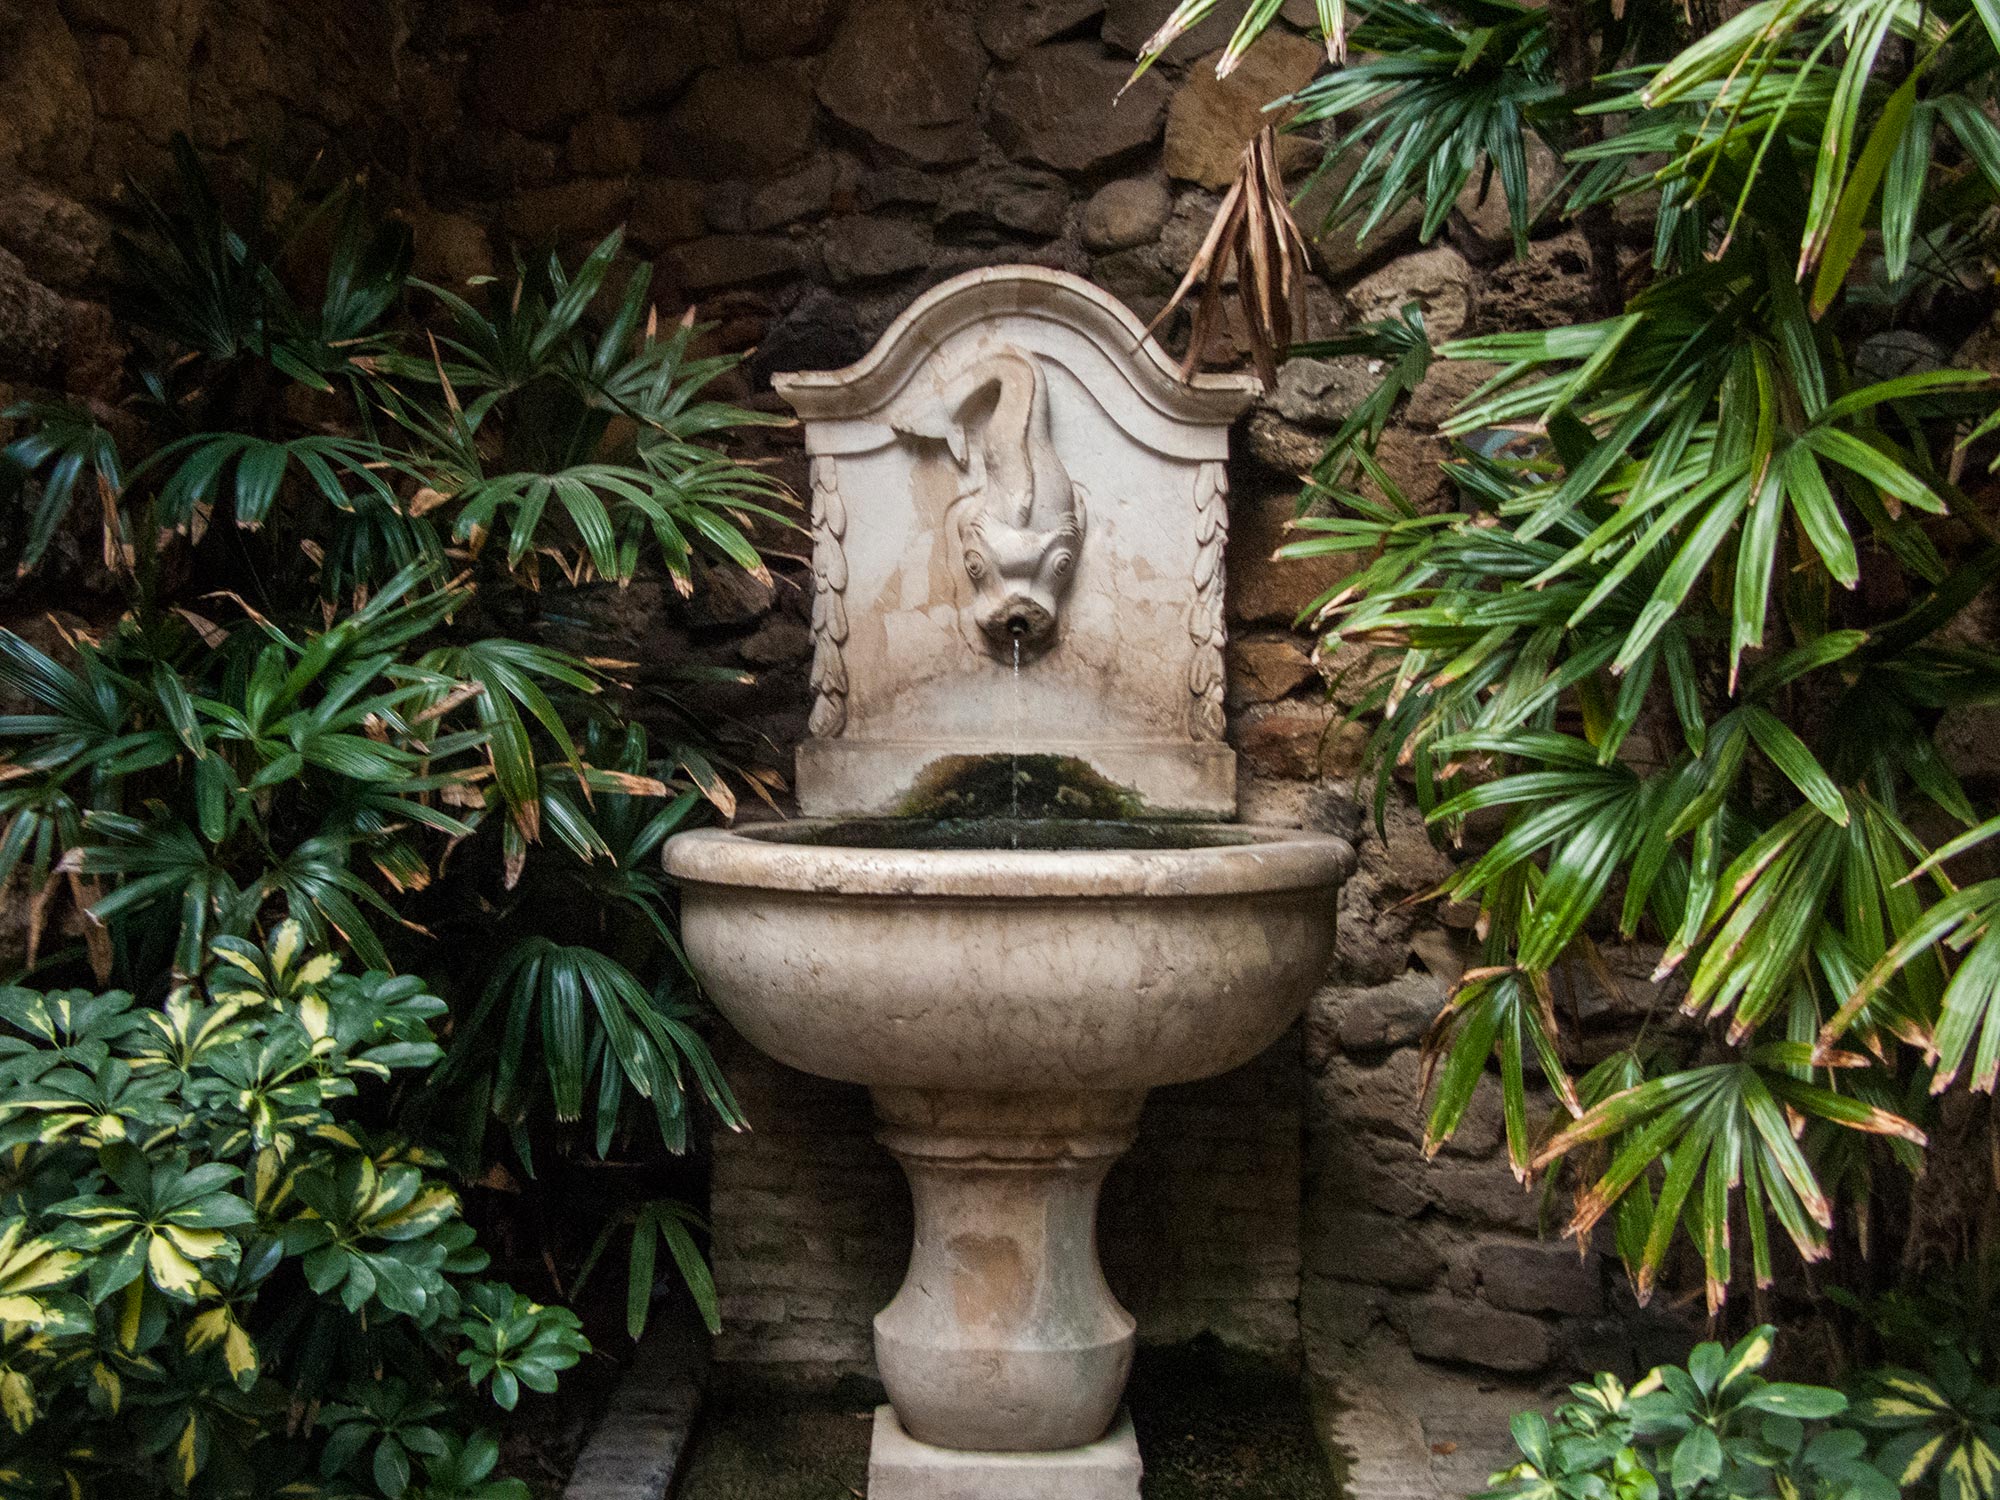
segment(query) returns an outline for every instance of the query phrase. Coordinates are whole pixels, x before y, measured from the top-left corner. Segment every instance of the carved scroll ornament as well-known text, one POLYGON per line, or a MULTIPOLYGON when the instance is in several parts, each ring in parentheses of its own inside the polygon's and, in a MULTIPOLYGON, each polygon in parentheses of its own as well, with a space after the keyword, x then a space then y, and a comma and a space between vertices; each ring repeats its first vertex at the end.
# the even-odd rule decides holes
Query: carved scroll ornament
POLYGON ((832 458, 816 456, 811 465, 814 589, 812 611, 813 658, 810 679, 814 699, 808 731, 817 738, 840 736, 846 726, 849 683, 843 654, 849 633, 846 610, 847 564, 844 547, 847 519, 832 458))
POLYGON ((1193 648, 1189 669, 1189 733, 1194 740, 1222 740, 1226 729, 1224 706, 1224 650, 1226 635, 1223 608, 1225 546, 1227 537, 1227 481, 1225 464, 1209 460, 1198 467, 1194 488, 1195 531, 1197 547, 1193 574, 1194 592, 1187 625, 1193 648))

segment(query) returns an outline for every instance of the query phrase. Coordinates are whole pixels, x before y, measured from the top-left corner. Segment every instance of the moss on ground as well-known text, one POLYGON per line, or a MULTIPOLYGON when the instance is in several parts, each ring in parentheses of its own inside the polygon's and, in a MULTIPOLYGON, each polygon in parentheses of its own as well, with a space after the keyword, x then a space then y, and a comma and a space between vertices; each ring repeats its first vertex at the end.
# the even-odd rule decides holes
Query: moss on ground
POLYGON ((1313 1426, 1301 1376, 1281 1364, 1231 1351, 1208 1338, 1190 1344, 1142 1350, 1128 1394, 1147 1471, 1142 1489, 1146 1500, 1337 1500, 1338 1491, 1313 1426))
POLYGON ((849 1381, 826 1395, 805 1395, 775 1390, 753 1382, 725 1379, 710 1390, 676 1500, 848 1500, 865 1493, 872 1415, 881 1394, 849 1381))

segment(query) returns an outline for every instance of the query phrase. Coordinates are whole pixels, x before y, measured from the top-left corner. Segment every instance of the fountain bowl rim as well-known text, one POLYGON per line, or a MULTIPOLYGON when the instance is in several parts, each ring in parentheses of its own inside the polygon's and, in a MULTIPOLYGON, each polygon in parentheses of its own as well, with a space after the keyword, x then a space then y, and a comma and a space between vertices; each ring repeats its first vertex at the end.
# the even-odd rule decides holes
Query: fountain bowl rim
POLYGON ((1019 899, 1148 899, 1263 895, 1338 887, 1353 871, 1356 857, 1350 844, 1340 836, 1301 830, 1209 822, 1172 825, 1192 835, 1226 833, 1236 841, 1188 847, 1135 849, 887 848, 799 842, 797 832, 854 821, 828 818, 688 831, 669 838, 661 856, 668 876, 684 886, 843 897, 1019 899))

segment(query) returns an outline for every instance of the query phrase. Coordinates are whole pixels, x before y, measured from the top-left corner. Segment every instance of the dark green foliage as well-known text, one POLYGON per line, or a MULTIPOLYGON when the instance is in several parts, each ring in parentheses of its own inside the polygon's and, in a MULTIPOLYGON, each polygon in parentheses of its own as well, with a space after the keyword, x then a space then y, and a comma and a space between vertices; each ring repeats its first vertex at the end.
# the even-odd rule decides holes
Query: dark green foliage
POLYGON ((1975 368, 1885 367, 1877 334, 1917 329, 1948 351, 1989 317, 2000 136, 1990 118, 2000 80, 2000 12, 1960 1, 1918 8, 1886 0, 1760 0, 1717 25, 1661 3, 1524 7, 1467 0, 1443 11, 1381 0, 1355 6, 1357 61, 1300 89, 1295 129, 1341 114, 1324 166, 1349 183, 1334 210, 1370 228, 1414 200, 1435 231, 1476 169, 1499 177, 1519 250, 1543 205, 1526 201, 1525 139, 1534 134, 1566 159, 1556 210, 1581 224, 1593 258, 1616 257, 1616 237, 1592 237, 1613 203, 1655 193, 1653 265, 1599 265, 1624 306, 1586 323, 1466 337, 1433 349, 1414 311, 1310 352, 1364 353, 1386 362, 1384 387, 1343 426, 1303 497, 1293 557, 1348 553, 1357 569, 1307 611, 1325 650, 1364 647, 1379 810, 1404 777, 1439 839, 1472 843, 1439 894, 1479 905, 1483 949, 1427 1040, 1430 1149, 1449 1139, 1490 1069, 1497 1071, 1515 1172, 1572 1167, 1580 1236, 1609 1214, 1642 1298, 1683 1233, 1702 1254, 1711 1310, 1722 1304, 1747 1233, 1753 1280, 1773 1279, 1773 1221, 1808 1260, 1827 1256, 1838 1201, 1868 1195, 1876 1156, 1918 1166, 1927 1096, 1960 1081, 1990 1091, 2000 1068, 2000 883, 1986 878, 2000 822, 1976 806, 1934 743, 1943 711, 2000 702, 2000 654, 1966 627, 2000 571, 1989 481, 2000 418, 1993 373, 1975 368), (1612 935, 1662 944, 1659 972, 1706 1034, 1651 1032, 1579 1081, 1556 1003, 1559 977, 1612 935), (1440 362, 1468 359, 1499 368, 1446 422, 1454 506, 1420 512, 1370 455, 1396 404, 1440 362), (1554 1123, 1529 1118, 1535 1072, 1560 1104, 1554 1123), (1580 55, 1600 69, 1593 82, 1557 61, 1580 55))
MULTIPOLYGON (((657 857, 667 836, 771 779, 733 765, 711 715, 621 680, 630 664, 561 651, 541 627, 568 599, 651 575, 686 595, 701 568, 763 568, 750 531, 788 526, 783 488, 721 447, 731 429, 768 420, 708 394, 732 361, 702 354, 700 328, 660 322, 614 234, 572 269, 555 260, 457 290, 410 281, 407 231, 372 219, 358 188, 296 193, 279 219, 210 181, 183 143, 171 193, 132 188, 122 308, 136 343, 134 393, 117 413, 16 405, 0 492, 20 513, 7 560, 85 623, 55 639, 0 632, 0 878, 27 892, 29 972, 49 983, 118 984, 140 1003, 65 990, 19 1052, 38 1093, 0 1118, 0 1143, 21 1173, 3 1230, 32 1288, 60 1287, 66 1336, 119 1339, 100 1364, 129 1388, 115 1462, 221 1498, 323 1481, 336 1493, 512 1497, 489 1443, 467 1436, 454 1381, 513 1409, 522 1391, 547 1392, 583 1346, 575 1322, 510 1287, 466 1284, 481 1259, 443 1172, 520 1187, 494 1160, 503 1151, 531 1176, 554 1159, 682 1152, 696 1093, 741 1123, 707 1048, 657 857), (323 1401, 333 1462, 316 1477, 294 1460, 315 1444, 299 1403, 323 1401), (324 1104, 394 1070, 403 1081, 334 1122, 324 1104), (372 971, 321 1003, 337 952, 372 971), (69 1184, 34 1152, 94 1153, 69 1184), (364 1394, 349 1383, 374 1368, 400 1380, 364 1394), (207 1298, 197 1339, 177 1311, 207 1298), (450 1010, 448 1060, 428 1024, 450 1010)), ((7 1450, 38 1485, 74 1459, 68 1423, 106 1425, 115 1398, 53 1346, 33 1352, 40 1415, 7 1450)), ((670 1177, 601 1207, 604 1224, 639 1223, 628 1251, 632 1332, 644 1325, 660 1237, 712 1320, 714 1293, 670 1177)), ((561 1225, 572 1238, 514 1251, 557 1296, 599 1225, 561 1225)))
POLYGON ((177 987, 162 1008, 142 1007, 129 994, 0 990, 0 1145, 8 1170, 0 1196, 0 1408, 0 1475, 10 1495, 98 1493, 114 1488, 204 1496, 406 1494, 412 1454, 443 1460, 486 1398, 511 1410, 521 1385, 544 1391, 588 1349, 573 1315, 476 1277, 487 1264, 433 1153, 353 1124, 356 1095, 433 1066, 441 1054, 430 1029, 445 1007, 412 977, 344 974, 332 954, 306 946, 298 923, 282 923, 268 948, 219 938, 205 976, 177 987), (312 1417, 287 1421, 289 1406, 330 1398, 312 1417))
POLYGON ((1759 1373, 1771 1357, 1775 1331, 1765 1325, 1728 1350, 1718 1343, 1700 1344, 1683 1367, 1661 1366, 1629 1389, 1608 1373, 1569 1388, 1573 1399, 1559 1407, 1552 1422, 1531 1411, 1515 1416, 1512 1429, 1524 1460, 1494 1477, 1479 1500, 1710 1500, 1778 1495, 1786 1500, 1890 1500, 1912 1494, 1944 1500, 1989 1500, 2000 1480, 2000 1390, 1982 1380, 1964 1354, 1945 1341, 1931 1347, 1931 1374, 1884 1366, 1862 1371, 1845 1392, 1821 1386, 1769 1382, 1759 1373))

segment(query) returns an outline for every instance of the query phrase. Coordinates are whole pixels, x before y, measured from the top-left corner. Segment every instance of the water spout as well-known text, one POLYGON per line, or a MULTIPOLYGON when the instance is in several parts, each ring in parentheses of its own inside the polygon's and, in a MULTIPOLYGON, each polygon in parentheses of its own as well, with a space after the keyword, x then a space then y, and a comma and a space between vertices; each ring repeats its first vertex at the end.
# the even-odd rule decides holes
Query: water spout
MULTIPOLYGON (((1021 730, 1024 713, 1022 698, 1021 675, 1022 647, 1025 630, 1017 625, 1013 630, 1013 715, 1009 777, 1012 823, 1017 831, 1020 820, 1020 752, 1021 730)), ((1013 847, 1019 848, 1018 830, 1013 837, 1013 847)))

